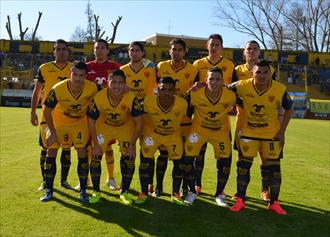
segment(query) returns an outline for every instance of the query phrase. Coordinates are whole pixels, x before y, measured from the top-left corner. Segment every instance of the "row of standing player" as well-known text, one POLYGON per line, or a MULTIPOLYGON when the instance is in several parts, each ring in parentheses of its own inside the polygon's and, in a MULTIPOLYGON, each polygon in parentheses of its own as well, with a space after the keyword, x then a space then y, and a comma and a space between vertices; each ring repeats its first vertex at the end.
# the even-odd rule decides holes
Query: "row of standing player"
MULTIPOLYGON (((181 95, 189 89, 195 81, 203 81, 209 68, 213 66, 217 66, 223 70, 224 74, 223 81, 227 84, 232 81, 232 74, 236 75, 238 80, 250 78, 253 65, 258 59, 260 52, 259 46, 256 42, 252 41, 247 44, 245 48, 244 53, 246 60, 246 64, 236 67, 236 74, 234 74, 234 64, 221 56, 222 44, 222 40, 221 36, 215 34, 210 36, 207 42, 207 47, 209 51, 209 56, 195 62, 193 68, 189 63, 184 60, 186 46, 183 40, 178 39, 174 40, 170 43, 170 50, 171 60, 160 62, 157 66, 157 77, 170 76, 178 81, 176 89, 177 94, 181 95)), ((95 43, 94 52, 97 60, 90 62, 88 78, 96 82, 100 85, 106 83, 108 73, 120 67, 119 65, 106 59, 109 52, 107 43, 101 41, 95 43)), ((143 46, 137 42, 135 42, 129 46, 129 53, 131 60, 129 64, 122 67, 127 77, 133 74, 143 73, 151 77, 152 69, 147 66, 145 72, 140 70, 143 62, 144 51, 143 46)), ((161 154, 158 158, 156 171, 157 179, 157 185, 153 195, 158 196, 163 192, 162 183, 167 164, 167 159, 166 152, 161 150, 161 154)), ((45 86, 44 93, 47 93, 46 85, 51 83, 47 79, 42 73, 42 68, 41 66, 37 84, 32 101, 32 107, 31 120, 34 125, 37 125, 35 110, 40 90, 40 85, 45 86)), ((205 146, 204 150, 195 161, 196 175, 196 191, 201 192, 201 176, 204 164, 205 146)), ((68 153, 63 152, 61 157, 62 169, 61 185, 67 187, 71 187, 66 183, 67 172, 69 165, 68 153)), ((109 171, 107 181, 108 185, 112 180, 112 187, 116 188, 113 177, 113 156, 109 159, 112 153, 110 149, 106 156, 109 171)), ((66 61, 61 61, 61 51, 66 51, 56 46, 62 46, 58 43, 54 48, 56 59, 55 64, 63 71, 66 65, 66 61)), ((128 84, 131 90, 139 97, 143 96, 138 89, 139 82, 138 77, 130 80, 132 85, 128 84)), ((264 178, 263 181, 263 197, 268 198, 269 193, 264 191, 268 188, 264 178)), ((183 123, 183 128, 190 123, 189 118, 183 123)), ((262 166, 262 174, 265 173, 265 163, 262 166)), ((44 156, 45 152, 43 151, 41 157, 41 165, 44 156)), ((152 93, 152 84, 147 91, 152 93)), ((150 192, 152 188, 151 183, 149 190, 150 192)))

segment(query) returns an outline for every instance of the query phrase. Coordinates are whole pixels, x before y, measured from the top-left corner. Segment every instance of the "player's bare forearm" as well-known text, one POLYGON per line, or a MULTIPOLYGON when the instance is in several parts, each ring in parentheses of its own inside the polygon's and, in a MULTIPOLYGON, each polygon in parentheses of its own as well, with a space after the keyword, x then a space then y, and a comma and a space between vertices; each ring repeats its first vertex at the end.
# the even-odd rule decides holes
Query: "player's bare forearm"
POLYGON ((40 99, 41 89, 42 91, 43 84, 39 82, 36 82, 32 95, 31 102, 31 113, 36 112, 37 106, 40 99))
POLYGON ((44 111, 43 111, 46 122, 51 133, 52 134, 56 134, 56 130, 54 126, 52 115, 52 111, 53 109, 46 106, 45 107, 44 111))
POLYGON ((135 124, 135 129, 130 141, 130 144, 134 144, 134 146, 136 142, 139 137, 141 136, 143 128, 143 121, 142 117, 144 116, 136 116, 138 117, 134 117, 133 120, 135 124))
POLYGON ((43 85, 42 84, 37 82, 35 86, 34 90, 32 94, 31 103, 31 110, 30 121, 33 126, 37 126, 39 122, 38 121, 38 117, 36 111, 38 103, 40 99, 40 95, 42 87, 39 85, 43 85))
POLYGON ((291 117, 293 110, 291 109, 288 110, 285 110, 283 116, 282 123, 281 121, 280 131, 284 132, 283 133, 283 135, 288 125, 291 118, 291 117))

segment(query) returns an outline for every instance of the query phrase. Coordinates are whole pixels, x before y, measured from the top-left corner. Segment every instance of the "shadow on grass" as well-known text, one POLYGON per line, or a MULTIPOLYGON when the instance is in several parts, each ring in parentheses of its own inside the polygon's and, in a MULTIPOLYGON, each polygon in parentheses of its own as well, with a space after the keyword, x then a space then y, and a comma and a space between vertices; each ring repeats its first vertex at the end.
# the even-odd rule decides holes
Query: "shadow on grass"
MULTIPOLYGON (((126 231, 128 235, 137 236, 218 236, 222 235, 227 236, 306 236, 318 234, 318 236, 328 236, 329 230, 329 212, 314 207, 310 207, 295 203, 282 201, 281 203, 284 209, 288 211, 288 216, 280 216, 266 210, 267 203, 259 199, 248 197, 246 204, 246 208, 239 213, 231 213, 228 208, 218 207, 215 203, 213 196, 204 194, 198 197, 193 206, 179 206, 171 202, 170 198, 166 196, 159 198, 150 197, 145 204, 128 206, 124 205, 120 202, 118 193, 103 191, 100 203, 94 204, 81 204, 78 197, 59 190, 55 193, 71 200, 67 203, 60 198, 53 199, 58 203, 77 212, 108 223, 115 224, 119 226, 126 231), (113 200, 114 196, 118 200, 113 200)), ((139 192, 131 191, 131 196, 137 196, 139 192)), ((228 200, 229 207, 233 204, 234 200, 228 200)))

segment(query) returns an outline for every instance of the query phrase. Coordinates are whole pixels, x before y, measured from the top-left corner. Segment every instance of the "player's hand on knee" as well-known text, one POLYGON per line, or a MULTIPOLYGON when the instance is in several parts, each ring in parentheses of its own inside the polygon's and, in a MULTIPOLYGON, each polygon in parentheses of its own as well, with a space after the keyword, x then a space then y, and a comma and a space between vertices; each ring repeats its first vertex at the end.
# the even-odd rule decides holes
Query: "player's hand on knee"
POLYGON ((46 146, 49 147, 54 144, 59 144, 58 139, 56 133, 51 133, 48 137, 47 135, 46 142, 46 146))
POLYGON ((135 144, 132 144, 130 143, 127 149, 127 154, 130 158, 131 160, 135 160, 136 156, 136 148, 135 144))

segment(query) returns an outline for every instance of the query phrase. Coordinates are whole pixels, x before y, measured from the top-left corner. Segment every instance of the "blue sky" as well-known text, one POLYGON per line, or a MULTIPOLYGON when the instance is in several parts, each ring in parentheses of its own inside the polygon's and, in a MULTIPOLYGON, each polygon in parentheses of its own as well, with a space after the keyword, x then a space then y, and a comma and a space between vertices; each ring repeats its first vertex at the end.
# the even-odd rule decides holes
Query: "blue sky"
MULTIPOLYGON (((118 28, 117 35, 115 43, 128 43, 135 40, 142 40, 147 37, 156 33, 180 35, 187 35, 197 37, 203 37, 207 38, 211 33, 220 33, 224 39, 224 47, 235 47, 242 48, 247 40, 251 39, 250 37, 236 32, 231 29, 223 27, 216 23, 217 19, 213 16, 214 9, 217 4, 215 0, 200 1, 196 0, 173 1, 163 0, 146 0, 142 1, 134 0, 129 1, 123 0, 119 1, 111 0, 106 1, 96 0, 91 0, 90 3, 95 14, 100 16, 99 23, 110 37, 112 33, 112 29, 111 22, 115 22, 118 16, 124 16, 118 28)), ((43 12, 38 31, 43 40, 54 40, 61 38, 69 41, 77 26, 86 27, 87 22, 85 12, 87 0, 82 1, 66 1, 62 0, 52 1, 26 1, 0 0, 0 6, 1 26, 0 39, 9 39, 5 26, 8 14, 11 18, 11 22, 13 35, 18 37, 19 33, 17 14, 22 11, 22 17, 23 29, 29 27, 29 33, 34 28, 38 15, 39 11, 43 12)))

